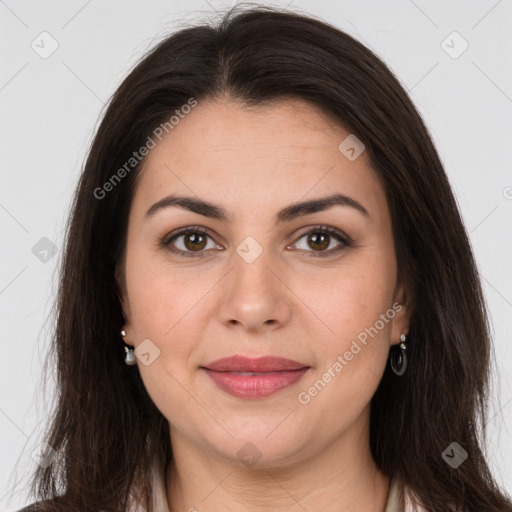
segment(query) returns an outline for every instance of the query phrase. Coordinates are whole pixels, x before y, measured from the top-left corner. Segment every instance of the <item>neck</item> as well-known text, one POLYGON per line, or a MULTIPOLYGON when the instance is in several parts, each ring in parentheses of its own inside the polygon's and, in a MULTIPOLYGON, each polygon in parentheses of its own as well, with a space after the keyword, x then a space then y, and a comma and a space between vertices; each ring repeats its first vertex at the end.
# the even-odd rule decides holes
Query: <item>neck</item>
POLYGON ((327 444, 313 456, 290 465, 274 464, 247 466, 226 459, 217 453, 208 453, 175 430, 171 435, 173 443, 173 459, 167 470, 166 481, 169 512, 201 510, 207 512, 237 512, 241 510, 259 511, 320 510, 324 512, 346 512, 357 510, 368 512, 384 512, 389 490, 389 478, 377 468, 371 456, 368 436, 353 435, 347 434, 327 444))

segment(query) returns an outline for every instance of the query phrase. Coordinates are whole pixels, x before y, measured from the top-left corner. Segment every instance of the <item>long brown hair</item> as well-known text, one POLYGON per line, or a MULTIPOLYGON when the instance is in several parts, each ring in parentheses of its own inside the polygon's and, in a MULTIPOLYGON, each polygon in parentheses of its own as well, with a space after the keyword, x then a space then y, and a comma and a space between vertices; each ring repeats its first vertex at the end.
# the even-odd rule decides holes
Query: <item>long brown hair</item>
POLYGON ((512 511, 512 504, 494 481, 483 454, 491 347, 486 307, 470 243, 444 170, 425 124, 409 97, 388 67, 368 48, 344 32, 315 18, 272 8, 233 9, 217 23, 183 29, 162 40, 134 68, 113 95, 93 141, 73 200, 60 276, 53 343, 49 358, 56 358, 58 395, 45 440, 58 453, 50 467, 38 467, 33 477, 32 496, 67 510, 75 509, 125 511, 130 490, 139 489, 145 509, 151 510, 150 466, 155 457, 164 468, 172 458, 168 423, 148 396, 138 371, 124 364, 120 329, 124 323, 116 272, 124 256, 128 215, 141 160, 101 197, 98 192, 147 140, 156 128, 193 97, 198 101, 226 95, 251 106, 290 96, 311 102, 353 133, 365 144, 371 163, 383 182, 391 214, 399 275, 410 284, 414 306, 407 351, 410 366, 401 378, 387 368, 372 400, 370 434, 372 454, 379 468, 389 476, 403 481, 409 493, 431 511, 447 510, 454 506, 461 511, 512 511), (440 455, 455 441, 469 454, 466 460, 454 469, 440 455))

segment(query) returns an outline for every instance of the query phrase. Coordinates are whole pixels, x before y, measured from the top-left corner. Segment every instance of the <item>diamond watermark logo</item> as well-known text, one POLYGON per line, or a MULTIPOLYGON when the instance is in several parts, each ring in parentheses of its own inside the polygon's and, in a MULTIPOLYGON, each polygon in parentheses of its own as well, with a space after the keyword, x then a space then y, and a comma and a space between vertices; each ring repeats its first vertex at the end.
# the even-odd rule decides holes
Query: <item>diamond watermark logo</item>
POLYGON ((47 443, 43 442, 32 452, 31 457, 36 463, 44 469, 50 466, 57 452, 47 443))
POLYGON ((148 366, 152 364, 160 355, 160 350, 158 346, 153 342, 149 339, 145 339, 135 348, 134 353, 137 358, 144 366, 148 366))
POLYGON ((464 39, 462 35, 456 31, 452 31, 441 43, 441 48, 453 59, 457 59, 469 48, 469 43, 464 39))
POLYGON ((59 45, 56 39, 47 32, 43 30, 31 43, 31 48, 43 59, 47 59, 58 49, 59 45))
POLYGON ((251 442, 247 442, 237 453, 237 458, 244 464, 248 466, 253 466, 261 459, 262 455, 261 451, 251 442))
POLYGON ((351 134, 341 142, 338 147, 339 151, 350 161, 356 160, 365 150, 365 146, 361 140, 354 134, 351 134))
POLYGON ((237 246, 236 251, 247 263, 251 263, 257 259, 262 253, 263 249, 259 243, 252 237, 248 236, 237 246))
POLYGON ((32 248, 32 252, 41 262, 46 263, 56 255, 58 248, 46 237, 42 237, 32 248))
POLYGON ((455 469, 459 467, 468 457, 468 453, 456 442, 452 442, 442 453, 442 457, 451 467, 455 469))

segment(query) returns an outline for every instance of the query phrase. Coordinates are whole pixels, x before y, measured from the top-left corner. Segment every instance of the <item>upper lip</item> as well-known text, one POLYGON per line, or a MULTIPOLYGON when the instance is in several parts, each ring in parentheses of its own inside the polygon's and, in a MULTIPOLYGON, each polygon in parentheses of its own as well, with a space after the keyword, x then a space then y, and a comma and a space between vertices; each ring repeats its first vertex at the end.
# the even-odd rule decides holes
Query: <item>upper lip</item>
POLYGON ((250 358, 240 355, 233 356, 219 359, 203 366, 205 368, 216 371, 228 371, 251 372, 265 372, 278 371, 295 370, 308 367, 307 365, 293 360, 274 356, 265 356, 257 358, 250 358))

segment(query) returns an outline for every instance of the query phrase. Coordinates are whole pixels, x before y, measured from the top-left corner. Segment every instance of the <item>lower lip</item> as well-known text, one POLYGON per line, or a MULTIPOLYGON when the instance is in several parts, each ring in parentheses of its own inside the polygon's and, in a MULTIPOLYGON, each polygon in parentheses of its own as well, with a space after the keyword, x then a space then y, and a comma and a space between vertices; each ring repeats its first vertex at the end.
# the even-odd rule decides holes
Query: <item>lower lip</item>
POLYGON ((221 372, 203 368, 220 389, 236 397, 249 399, 252 398, 261 398, 269 396, 284 388, 293 384, 302 378, 309 368, 307 367, 297 370, 281 371, 270 373, 263 373, 259 375, 245 376, 233 372, 223 371, 221 372))

